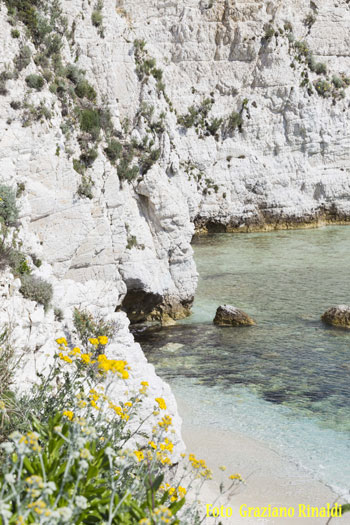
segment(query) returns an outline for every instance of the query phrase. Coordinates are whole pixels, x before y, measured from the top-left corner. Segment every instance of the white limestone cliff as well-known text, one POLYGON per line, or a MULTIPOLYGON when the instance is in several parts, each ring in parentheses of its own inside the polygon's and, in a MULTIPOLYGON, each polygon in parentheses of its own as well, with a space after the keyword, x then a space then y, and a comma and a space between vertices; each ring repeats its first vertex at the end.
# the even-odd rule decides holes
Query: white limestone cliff
MULTIPOLYGON (((0 96, 0 183, 23 189, 18 201, 20 216, 17 232, 23 253, 41 258, 43 265, 34 272, 54 284, 54 305, 64 310, 64 323, 70 321, 73 305, 106 315, 117 315, 125 335, 127 330, 123 314, 114 312, 122 307, 133 320, 154 319, 167 322, 188 314, 198 280, 190 243, 196 229, 213 231, 266 229, 335 221, 347 222, 350 216, 349 101, 348 76, 350 72, 350 3, 345 0, 302 1, 262 0, 183 0, 178 2, 146 0, 104 0, 101 10, 102 24, 97 28, 90 19, 97 5, 85 0, 62 0, 60 5, 68 21, 61 51, 63 65, 71 63, 82 70, 97 93, 96 105, 109 109, 115 132, 121 137, 140 144, 149 135, 161 153, 148 171, 128 182, 122 180, 120 167, 113 165, 104 153, 107 141, 105 134, 95 146, 99 155, 83 175, 93 182, 91 199, 78 192, 83 176, 73 169, 73 160, 81 155, 81 133, 73 99, 64 103, 49 86, 54 79, 48 80, 41 91, 27 88, 25 76, 44 72, 33 60, 16 77, 6 81, 6 92, 0 96), (137 75, 140 60, 133 42, 144 39, 146 58, 155 58, 160 74, 137 75), (197 126, 185 127, 180 121, 192 105, 198 109, 209 98, 208 115, 197 126), (33 109, 41 102, 50 110, 51 117, 33 117, 33 109), (319 73, 307 63, 312 51, 316 63, 325 65, 328 71, 319 73), (215 118, 224 120, 217 130, 211 126, 215 118), (227 122, 234 111, 237 119, 230 127, 227 122), (302 55, 296 43, 305 42, 302 55)), ((47 312, 22 298, 17 290, 15 315, 21 318, 21 330, 28 331, 30 321, 38 352, 45 351, 47 343, 63 326, 54 321, 52 311, 47 312)), ((34 57, 36 51, 33 42, 27 38, 22 22, 17 23, 21 36, 13 39, 5 2, 1 2, 0 21, 1 44, 0 70, 11 69, 22 45, 29 46, 34 57)), ((139 349, 126 334, 123 344, 136 351, 135 366, 145 367, 139 349)), ((0 280, 6 288, 9 277, 6 273, 0 280)), ((2 300, 1 313, 7 311, 7 303, 2 300)))

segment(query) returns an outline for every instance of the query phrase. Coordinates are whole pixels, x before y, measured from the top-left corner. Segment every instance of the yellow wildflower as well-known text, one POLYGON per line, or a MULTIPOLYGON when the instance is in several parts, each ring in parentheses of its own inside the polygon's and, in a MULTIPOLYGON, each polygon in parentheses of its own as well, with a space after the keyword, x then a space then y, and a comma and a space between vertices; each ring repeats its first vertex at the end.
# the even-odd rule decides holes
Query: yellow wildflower
POLYGON ((187 491, 184 487, 179 486, 178 488, 178 492, 181 498, 182 498, 186 495, 187 491))
POLYGON ((91 362, 91 358, 89 354, 81 354, 81 359, 85 364, 89 364, 91 362))
POLYGON ((74 347, 71 351, 70 353, 69 351, 69 355, 76 355, 81 353, 81 351, 78 347, 74 347))
POLYGON ((240 474, 236 473, 237 474, 233 474, 229 476, 229 479, 233 480, 237 480, 242 481, 242 478, 240 474))
POLYGON ((162 409, 166 410, 167 407, 165 402, 163 398, 156 398, 155 400, 158 404, 160 409, 162 409))
POLYGON ((171 453, 173 449, 173 443, 167 438, 165 438, 164 443, 161 443, 160 446, 161 450, 169 450, 171 453))
POLYGON ((101 373, 106 372, 118 373, 118 375, 124 379, 126 379, 130 376, 126 368, 127 362, 122 360, 116 360, 108 359, 105 354, 98 355, 98 367, 101 373))
POLYGON ((157 445, 153 442, 155 441, 149 441, 148 444, 154 449, 158 448, 157 447, 157 445))
POLYGON ((96 338, 89 338, 89 341, 92 345, 97 346, 99 344, 99 340, 96 338))
POLYGON ((41 452, 41 447, 39 444, 39 435, 35 432, 29 432, 25 435, 27 436, 22 436, 19 441, 21 443, 29 444, 32 450, 37 452, 41 452))
POLYGON ((68 363, 72 363, 72 359, 71 358, 67 356, 62 354, 62 352, 59 353, 59 358, 64 361, 68 363))
POLYGON ((67 417, 70 420, 72 420, 74 416, 74 413, 72 411, 66 410, 63 413, 63 415, 67 417))
POLYGON ((102 345, 107 345, 108 341, 108 337, 106 336, 100 336, 98 339, 99 343, 102 345))
POLYGON ((139 392, 142 394, 146 394, 147 392, 147 388, 149 387, 149 383, 146 381, 141 381, 141 389, 140 387, 139 392))
POLYGON ((165 429, 166 431, 172 424, 172 419, 169 415, 165 415, 158 423, 158 426, 165 429))
POLYGON ((67 338, 62 337, 57 339, 56 338, 56 342, 60 345, 68 346, 66 339, 67 338))
POLYGON ((141 451, 137 451, 139 450, 135 451, 134 452, 134 453, 140 463, 144 458, 144 453, 141 451))

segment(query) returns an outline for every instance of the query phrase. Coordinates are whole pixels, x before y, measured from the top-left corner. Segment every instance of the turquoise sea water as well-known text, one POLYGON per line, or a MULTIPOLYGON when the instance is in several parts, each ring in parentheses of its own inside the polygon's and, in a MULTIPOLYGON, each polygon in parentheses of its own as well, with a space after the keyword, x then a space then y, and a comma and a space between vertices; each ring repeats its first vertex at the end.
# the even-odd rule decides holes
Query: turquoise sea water
POLYGON ((176 394, 191 400, 195 422, 225 429, 237 430, 261 440, 310 471, 316 477, 342 493, 350 490, 350 331, 328 328, 320 320, 320 316, 330 305, 350 304, 350 227, 328 227, 322 229, 289 231, 255 234, 215 234, 195 241, 194 246, 199 282, 192 316, 177 325, 138 337, 149 360, 155 364, 158 373, 168 381, 176 394), (217 306, 224 303, 232 304, 243 309, 257 321, 257 327, 241 328, 216 327, 212 323, 217 306))

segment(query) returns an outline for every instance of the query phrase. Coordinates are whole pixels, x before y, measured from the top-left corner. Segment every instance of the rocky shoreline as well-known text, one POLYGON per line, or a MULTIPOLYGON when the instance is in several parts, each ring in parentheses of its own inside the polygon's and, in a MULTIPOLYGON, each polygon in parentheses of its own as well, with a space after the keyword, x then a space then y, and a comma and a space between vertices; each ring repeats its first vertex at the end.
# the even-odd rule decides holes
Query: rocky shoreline
POLYGON ((84 0, 49 2, 48 35, 37 36, 24 10, 14 14, 8 2, 1 2, 0 26, 3 43, 0 103, 0 150, 1 184, 14 193, 19 215, 15 224, 6 226, 6 248, 11 246, 23 257, 12 281, 7 273, 1 273, 0 286, 6 290, 0 316, 6 321, 6 301, 14 299, 18 341, 30 339, 30 351, 38 356, 46 354, 46 342, 68 323, 75 305, 106 317, 123 310, 133 322, 148 320, 169 324, 189 314, 198 280, 191 244, 194 233, 260 231, 350 223, 349 137, 349 29, 350 11, 347 2, 326 0, 313 8, 299 0, 291 6, 276 1, 241 4, 219 0, 208 5, 188 0, 172 5, 145 0, 139 3, 126 0, 116 10, 115 0, 104 0, 98 11, 84 0), (28 274, 53 286, 52 308, 44 311, 43 306, 21 295, 19 279, 28 274), (63 311, 61 321, 55 320, 54 309, 63 311), (314 9, 311 27, 304 23, 314 9))

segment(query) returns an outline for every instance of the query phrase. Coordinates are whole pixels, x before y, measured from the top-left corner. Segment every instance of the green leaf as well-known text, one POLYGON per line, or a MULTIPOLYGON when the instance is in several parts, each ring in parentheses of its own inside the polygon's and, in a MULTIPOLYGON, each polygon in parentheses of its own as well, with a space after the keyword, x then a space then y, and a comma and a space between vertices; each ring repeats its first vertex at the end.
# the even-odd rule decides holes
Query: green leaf
POLYGON ((162 474, 160 474, 152 483, 149 477, 148 480, 149 484, 150 482, 150 489, 154 491, 155 492, 157 492, 164 478, 164 475, 162 474))
POLYGON ((23 461, 24 466, 28 472, 32 475, 33 475, 35 471, 32 466, 30 461, 26 456, 23 461))
POLYGON ((173 514, 174 515, 182 508, 185 503, 185 498, 182 498, 182 499, 171 504, 170 507, 169 507, 173 514))
POLYGON ((350 512, 350 504, 345 504, 340 506, 341 510, 341 514, 343 514, 347 512, 350 512))

